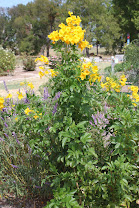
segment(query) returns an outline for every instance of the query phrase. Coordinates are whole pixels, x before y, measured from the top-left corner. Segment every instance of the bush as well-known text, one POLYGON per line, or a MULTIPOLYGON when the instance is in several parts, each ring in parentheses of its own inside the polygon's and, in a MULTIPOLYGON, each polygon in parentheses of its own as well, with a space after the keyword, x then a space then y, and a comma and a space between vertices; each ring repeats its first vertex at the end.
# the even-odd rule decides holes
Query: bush
POLYGON ((126 47, 125 52, 125 58, 127 62, 131 65, 131 68, 127 70, 127 74, 129 74, 129 76, 128 80, 133 83, 139 86, 139 39, 137 39, 133 41, 126 47))
POLYGON ((23 59, 23 69, 26 71, 35 71, 36 67, 36 62, 35 64, 34 58, 33 58, 30 56, 25 56, 23 59))
MULTIPOLYGON (((49 191, 43 195, 49 200, 45 208, 63 207, 72 208, 80 207, 101 208, 128 206, 134 207, 138 198, 138 119, 139 113, 138 106, 139 96, 137 93, 139 89, 135 86, 130 87, 132 99, 125 93, 121 92, 121 88, 125 85, 126 79, 124 75, 120 76, 120 80, 116 80, 106 77, 106 83, 100 82, 101 78, 99 74, 97 66, 93 66, 92 63, 82 63, 79 59, 78 51, 76 45, 80 47, 82 49, 87 46, 86 42, 76 38, 83 37, 83 30, 75 25, 70 28, 73 18, 77 25, 80 23, 80 19, 69 13, 71 17, 66 20, 70 24, 62 27, 63 29, 67 27, 68 35, 63 36, 64 43, 59 40, 60 38, 58 31, 54 31, 49 37, 53 42, 53 46, 57 51, 61 52, 61 65, 57 65, 54 70, 42 67, 42 71, 39 73, 41 77, 47 74, 51 75, 48 84, 48 90, 46 87, 42 96, 36 96, 29 88, 23 98, 21 91, 18 94, 19 101, 13 105, 13 101, 8 98, 4 100, 0 98, 1 110, 1 125, 0 138, 1 142, 0 153, 2 156, 1 180, 5 193, 10 186, 10 192, 15 191, 20 195, 18 190, 27 189, 32 193, 39 187, 37 194, 42 194, 44 188, 49 191), (70 29, 75 32, 76 39, 69 31, 70 29), (20 145, 19 149, 14 145, 20 145), (72 43, 66 42, 70 40, 72 43), (14 183, 16 184, 13 190, 14 183)), ((42 56, 36 60, 48 64, 48 59, 42 56)), ((27 87, 33 87, 29 83, 27 87)))
POLYGON ((3 49, 1 46, 0 51, 0 75, 6 75, 13 72, 15 68, 15 56, 12 51, 11 51, 7 49, 3 49))
POLYGON ((53 69, 56 68, 57 65, 61 63, 61 59, 59 57, 55 56, 51 56, 50 58, 49 56, 49 67, 53 69))

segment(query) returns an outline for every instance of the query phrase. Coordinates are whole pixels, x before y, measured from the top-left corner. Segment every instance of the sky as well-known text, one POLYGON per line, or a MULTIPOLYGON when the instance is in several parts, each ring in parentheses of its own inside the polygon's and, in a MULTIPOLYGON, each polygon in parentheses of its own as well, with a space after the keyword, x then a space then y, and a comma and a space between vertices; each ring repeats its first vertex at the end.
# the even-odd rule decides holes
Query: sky
POLYGON ((10 7, 17 6, 19 4, 24 4, 25 5, 29 2, 34 1, 32 0, 0 0, 0 7, 10 7))

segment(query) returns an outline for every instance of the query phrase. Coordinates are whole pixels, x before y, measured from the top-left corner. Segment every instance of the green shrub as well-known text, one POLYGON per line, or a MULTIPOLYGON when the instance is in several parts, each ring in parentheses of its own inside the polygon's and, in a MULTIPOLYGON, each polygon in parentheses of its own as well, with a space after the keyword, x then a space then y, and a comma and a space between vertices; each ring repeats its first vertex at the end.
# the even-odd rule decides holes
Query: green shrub
POLYGON ((30 56, 25 56, 23 59, 23 69, 26 71, 35 71, 36 69, 36 64, 34 60, 36 60, 30 56))
POLYGON ((15 68, 15 56, 12 51, 11 51, 7 49, 3 49, 1 46, 0 49, 0 75, 6 75, 13 72, 15 68))
POLYGON ((133 41, 126 47, 125 52, 125 58, 127 62, 131 65, 131 68, 127 70, 127 74, 129 75, 128 80, 133 83, 139 86, 139 39, 137 39, 133 41))
MULTIPOLYGON (((4 107, 0 113, 1 118, 0 135, 1 144, 0 149, 1 159, 1 176, 2 184, 5 188, 2 192, 7 192, 9 187, 9 192, 16 191, 19 196, 20 194, 18 190, 28 189, 33 193, 39 185, 40 196, 46 188, 45 196, 49 201, 45 207, 48 208, 63 207, 71 208, 75 207, 100 208, 122 207, 123 203, 126 208, 130 206, 135 208, 138 197, 138 174, 137 170, 138 166, 138 119, 139 113, 138 104, 136 101, 136 109, 132 102, 133 102, 127 94, 110 89, 104 90, 101 86, 97 67, 91 65, 91 63, 83 64, 79 59, 78 52, 75 45, 68 45, 68 52, 67 45, 60 42, 53 45, 54 49, 61 52, 61 65, 57 65, 55 70, 47 69, 44 73, 44 67, 41 76, 46 72, 51 74, 48 84, 48 89, 45 88, 43 96, 37 96, 31 91, 26 91, 25 97, 13 105, 13 100, 5 99, 4 107), (17 149, 16 145, 21 145, 17 149)), ((37 60, 47 62, 47 58, 43 56, 37 60)), ((136 95, 137 87, 132 87, 136 95)), ((3 105, 2 97, 0 101, 3 105)))

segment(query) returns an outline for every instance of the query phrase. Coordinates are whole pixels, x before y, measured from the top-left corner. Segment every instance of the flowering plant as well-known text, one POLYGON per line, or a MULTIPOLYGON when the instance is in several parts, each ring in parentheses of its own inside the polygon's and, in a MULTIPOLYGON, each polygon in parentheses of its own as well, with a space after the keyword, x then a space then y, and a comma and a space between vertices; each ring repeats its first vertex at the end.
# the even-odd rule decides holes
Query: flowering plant
MULTIPOLYGON (((137 179, 137 170, 138 156, 137 152, 138 138, 138 130, 137 119, 139 114, 138 107, 138 89, 134 85, 129 89, 133 92, 131 98, 125 93, 120 92, 122 88, 126 83, 126 78, 123 74, 118 81, 106 76, 106 82, 102 81, 97 67, 92 65, 92 63, 82 63, 78 54, 77 46, 81 49, 90 45, 84 39, 84 35, 85 31, 79 26, 80 18, 73 15, 69 12, 70 17, 66 18, 67 25, 61 24, 59 31, 53 31, 49 36, 55 49, 61 53, 61 63, 53 69, 46 67, 49 62, 47 57, 41 56, 35 60, 42 63, 39 73, 40 77, 47 75, 51 76, 50 77, 47 88, 45 88, 43 97, 34 96, 34 93, 26 93, 26 102, 23 103, 23 97, 12 109, 12 113, 5 112, 3 106, 7 105, 1 97, 1 115, 5 122, 7 116, 14 121, 13 128, 15 133, 23 140, 23 147, 27 145, 31 151, 31 156, 35 159, 39 157, 38 170, 40 169, 40 173, 35 178, 28 188, 39 186, 41 191, 44 187, 49 192, 44 196, 50 199, 46 206, 47 208, 54 207, 102 207, 129 206, 130 202, 134 207, 138 196, 137 179)), ((0 134, 3 144, 7 138, 8 128, 4 128, 0 134)), ((12 168, 17 169, 16 160, 9 159, 12 168)), ((21 173, 19 168, 17 173, 21 173)), ((32 87, 31 83, 28 87, 32 87)))

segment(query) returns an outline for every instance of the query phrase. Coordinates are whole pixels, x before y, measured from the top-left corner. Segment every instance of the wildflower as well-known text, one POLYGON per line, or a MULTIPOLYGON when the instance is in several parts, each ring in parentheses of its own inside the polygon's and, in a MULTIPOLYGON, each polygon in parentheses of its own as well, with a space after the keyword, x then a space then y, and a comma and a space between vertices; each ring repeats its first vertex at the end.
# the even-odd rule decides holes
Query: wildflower
POLYGON ((22 86, 26 84, 24 82, 20 82, 20 86, 22 86))
POLYGON ((41 70, 39 73, 40 78, 41 78, 45 75, 44 74, 41 70))
POLYGON ((31 112, 33 111, 31 110, 27 107, 24 111, 26 115, 30 115, 28 114, 31 112))
POLYGON ((122 86, 125 86, 125 84, 127 80, 125 76, 126 75, 121 75, 120 77, 120 81, 119 81, 122 86))
POLYGON ((20 100, 24 97, 22 93, 21 92, 17 92, 18 96, 19 101, 20 100))
POLYGON ((81 80, 82 80, 86 79, 86 75, 82 72, 80 76, 81 80))
POLYGON ((32 89, 34 88, 34 85, 32 83, 32 82, 27 85, 32 89))
POLYGON ((12 98, 12 94, 9 93, 6 97, 6 98, 10 98, 8 99, 12 98))
POLYGON ((4 100, 1 96, 0 98, 0 109, 1 111, 4 107, 3 102, 4 104, 4 100))
POLYGON ((35 119, 39 118, 39 116, 35 115, 34 116, 35 119))
POLYGON ((35 61, 35 62, 40 61, 46 64, 49 64, 49 62, 48 58, 42 55, 41 56, 40 58, 36 58, 35 61))
POLYGON ((12 164, 10 165, 14 168, 20 168, 18 166, 12 164))
POLYGON ((7 91, 8 94, 9 92, 5 81, 3 81, 4 86, 6 91, 7 91))

